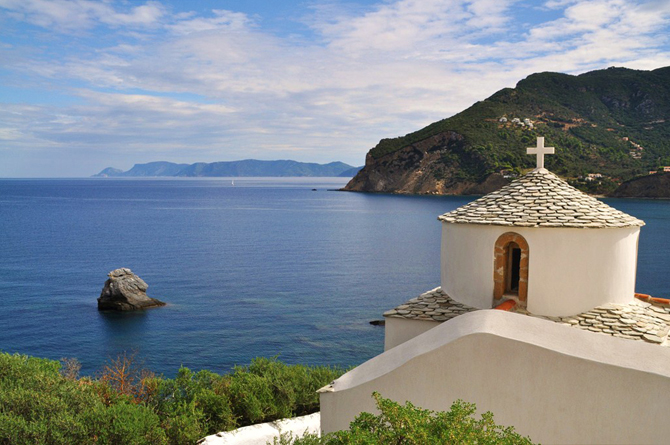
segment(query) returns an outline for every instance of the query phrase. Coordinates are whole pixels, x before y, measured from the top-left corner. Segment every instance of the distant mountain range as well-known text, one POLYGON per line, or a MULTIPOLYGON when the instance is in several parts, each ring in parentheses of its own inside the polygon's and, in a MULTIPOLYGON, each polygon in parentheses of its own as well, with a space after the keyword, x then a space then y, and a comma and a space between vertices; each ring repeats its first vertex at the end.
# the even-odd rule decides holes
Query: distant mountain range
MULTIPOLYGON (((484 194, 500 187, 535 166, 535 157, 526 155, 525 147, 535 146, 537 136, 545 137, 547 146, 556 147, 556 154, 545 158, 547 169, 568 179, 576 187, 593 194, 610 194, 623 182, 670 165, 670 66, 650 71, 612 68, 590 72, 576 76, 549 72, 534 74, 520 81, 515 88, 506 88, 453 116, 401 137, 383 140, 367 154, 365 166, 347 186, 345 190, 417 194, 484 194)), ((659 184, 662 178, 654 177, 643 183, 659 184)))
POLYGON ((306 163, 289 160, 266 161, 258 160, 243 160, 239 161, 185 164, 179 164, 162 161, 134 165, 129 171, 124 171, 110 167, 106 168, 93 177, 351 177, 355 176, 362 167, 356 167, 340 162, 333 162, 326 164, 306 163))

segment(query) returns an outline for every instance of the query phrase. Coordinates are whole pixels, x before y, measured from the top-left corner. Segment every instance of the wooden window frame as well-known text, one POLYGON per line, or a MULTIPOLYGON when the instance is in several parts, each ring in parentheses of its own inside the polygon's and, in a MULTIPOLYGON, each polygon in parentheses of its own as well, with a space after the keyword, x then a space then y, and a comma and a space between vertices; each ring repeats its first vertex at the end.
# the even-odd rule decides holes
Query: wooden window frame
POLYGON ((521 251, 519 271, 518 301, 523 304, 527 303, 528 283, 529 247, 527 242, 524 237, 517 233, 512 232, 508 232, 501 235, 496 241, 494 249, 494 285, 493 306, 498 305, 506 294, 507 274, 510 273, 509 267, 510 244, 515 243, 521 251))

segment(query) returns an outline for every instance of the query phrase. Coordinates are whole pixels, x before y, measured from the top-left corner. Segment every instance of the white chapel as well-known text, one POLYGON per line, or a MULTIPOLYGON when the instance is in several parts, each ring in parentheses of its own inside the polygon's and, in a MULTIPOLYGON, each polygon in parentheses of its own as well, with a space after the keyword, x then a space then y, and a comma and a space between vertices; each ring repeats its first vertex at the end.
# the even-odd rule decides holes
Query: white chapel
POLYGON ((638 237, 643 222, 575 189, 543 167, 543 153, 553 153, 553 147, 544 147, 544 138, 538 138, 538 147, 527 150, 538 155, 537 168, 509 185, 439 217, 442 222, 442 290, 454 300, 479 309, 495 307, 507 298, 512 298, 533 314, 555 316, 576 314, 606 303, 628 303, 633 300, 636 275, 638 237))
POLYGON ((670 301, 635 293, 638 239, 643 222, 577 190, 544 168, 544 155, 554 153, 553 147, 544 147, 544 138, 538 138, 537 145, 526 151, 537 156, 537 168, 500 189, 437 218, 442 222, 441 285, 385 312, 385 352, 349 372, 321 390, 321 430, 328 432, 346 428, 359 412, 374 410, 373 390, 401 403, 408 401, 427 409, 446 411, 457 398, 476 404, 481 412, 492 410, 498 423, 515 427, 518 432, 542 443, 668 443, 670 424, 664 419, 670 408, 670 352, 668 336, 670 329, 670 301))

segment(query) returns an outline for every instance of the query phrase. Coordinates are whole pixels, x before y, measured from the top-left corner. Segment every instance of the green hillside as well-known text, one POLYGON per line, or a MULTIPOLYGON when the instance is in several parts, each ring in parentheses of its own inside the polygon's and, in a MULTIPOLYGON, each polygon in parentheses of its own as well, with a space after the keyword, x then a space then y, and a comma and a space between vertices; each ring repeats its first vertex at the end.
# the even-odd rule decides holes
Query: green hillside
MULTIPOLYGON (((437 165, 432 165, 432 174, 437 177, 457 169, 462 178, 480 183, 490 174, 504 169, 520 171, 534 166, 534 157, 525 155, 524 147, 535 145, 536 136, 545 136, 547 146, 557 147, 556 155, 546 157, 546 167, 565 177, 574 178, 591 173, 599 173, 605 176, 599 191, 611 190, 617 183, 643 174, 662 165, 670 165, 670 66, 652 71, 640 71, 613 67, 576 76, 550 72, 534 74, 519 82, 515 89, 507 88, 457 114, 402 137, 382 140, 370 153, 373 161, 435 135, 449 131, 463 135, 463 141, 450 145, 449 150, 442 153, 437 165), (514 118, 531 120, 532 127, 511 122, 514 118), (499 121, 504 116, 508 122, 499 121)), ((593 185, 584 183, 581 188, 593 185)))

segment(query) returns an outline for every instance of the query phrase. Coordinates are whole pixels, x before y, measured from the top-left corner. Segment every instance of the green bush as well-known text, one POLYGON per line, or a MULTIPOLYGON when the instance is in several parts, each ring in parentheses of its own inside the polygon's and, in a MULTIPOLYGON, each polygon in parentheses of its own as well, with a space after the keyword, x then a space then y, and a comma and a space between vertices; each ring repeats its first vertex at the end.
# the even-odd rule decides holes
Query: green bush
POLYGON ((88 379, 74 380, 66 378, 59 373, 60 367, 59 362, 18 355, 0 354, 0 444, 24 444, 28 443, 51 444, 69 444, 88 443, 111 444, 121 443, 152 444, 167 443, 157 415, 148 407, 132 404, 128 398, 113 394, 109 401, 99 395, 105 392, 105 384, 88 379))
MULTIPOLYGON (((308 414, 318 410, 317 390, 343 373, 342 369, 326 367, 290 366, 273 359, 259 358, 227 375, 220 375, 207 371, 194 372, 182 367, 175 378, 143 377, 150 374, 129 364, 125 355, 104 368, 109 372, 96 379, 76 377, 76 364, 66 361, 67 369, 63 371, 59 362, 20 355, 0 354, 0 444, 74 444, 85 443, 108 444, 179 444, 194 443, 205 435, 255 423, 308 414)), ((311 435, 296 439, 284 437, 278 442, 304 445, 321 444, 370 444, 387 443, 418 444, 433 443, 530 444, 530 439, 519 436, 513 429, 495 425, 492 413, 484 413, 479 420, 474 418, 475 406, 461 401, 455 402, 449 411, 436 413, 415 407, 409 402, 403 406, 374 393, 380 416, 362 412, 350 426, 350 430, 327 435, 322 438, 311 435)))
POLYGON ((206 435, 235 428, 236 423, 232 415, 229 398, 223 389, 225 385, 219 384, 227 378, 207 371, 202 371, 196 374, 186 368, 181 367, 175 379, 155 379, 156 390, 149 399, 148 404, 154 408, 163 421, 163 426, 170 439, 170 443, 184 443, 191 442, 206 435))
POLYGON ((171 444, 181 444, 194 443, 207 434, 213 433, 215 431, 209 431, 204 420, 204 414, 197 406, 196 401, 186 402, 175 402, 171 408, 170 412, 166 415, 162 413, 162 425, 171 444))
MULTIPOLYGON (((112 445, 117 444, 168 444, 168 439, 165 432, 161 427, 161 422, 158 415, 144 405, 136 405, 125 400, 108 406, 97 405, 95 410, 82 416, 82 420, 89 426, 95 443, 112 445)), ((68 443, 84 443, 90 441, 73 441, 68 443)))
POLYGON ((377 393, 373 393, 380 414, 361 413, 350 425, 350 430, 328 434, 320 438, 312 434, 297 438, 285 436, 275 440, 275 444, 313 445, 320 444, 334 445, 347 444, 405 444, 409 445, 442 444, 514 445, 528 445, 532 443, 529 438, 521 436, 515 432, 513 427, 503 427, 495 424, 492 413, 486 411, 479 420, 474 417, 476 410, 475 405, 458 400, 453 403, 449 411, 435 412, 416 407, 408 401, 404 406, 382 397, 377 393))
POLYGON ((108 444, 180 444, 193 443, 206 435, 251 424, 312 413, 319 409, 317 390, 342 374, 345 370, 327 367, 289 366, 275 359, 257 358, 248 366, 236 367, 232 374, 220 375, 207 371, 194 372, 182 367, 174 379, 157 377, 137 366, 132 355, 123 355, 107 364, 98 379, 77 378, 78 362, 65 359, 63 370, 57 361, 0 353, 0 444, 74 444, 85 443, 108 444))
POLYGON ((309 367, 301 365, 295 365, 289 366, 274 359, 257 358, 247 367, 236 367, 230 378, 229 392, 234 413, 240 426, 264 422, 276 419, 303 415, 318 411, 319 405, 317 390, 342 374, 343 370, 335 368, 323 367, 309 367))

